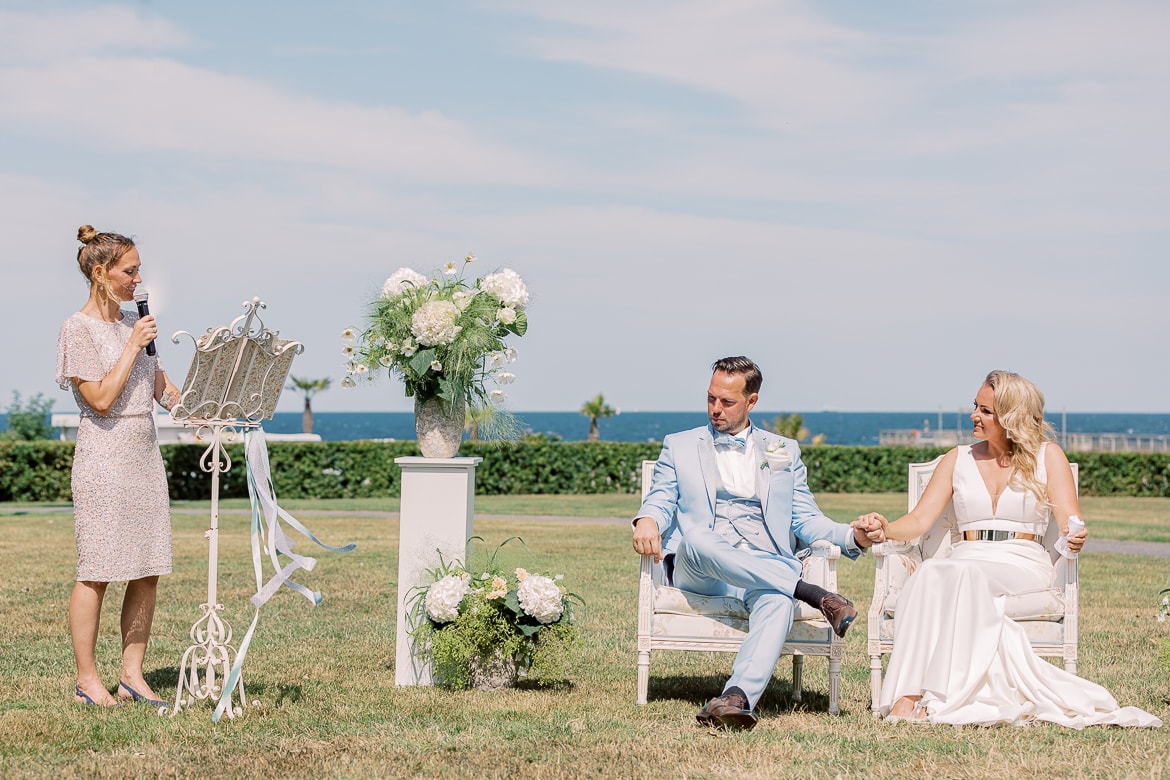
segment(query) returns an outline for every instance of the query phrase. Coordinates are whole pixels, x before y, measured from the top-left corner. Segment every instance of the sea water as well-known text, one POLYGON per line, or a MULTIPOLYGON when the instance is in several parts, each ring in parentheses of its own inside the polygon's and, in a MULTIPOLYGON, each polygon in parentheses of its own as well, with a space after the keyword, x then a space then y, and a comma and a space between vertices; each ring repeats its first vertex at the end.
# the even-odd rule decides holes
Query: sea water
MULTIPOLYGON (((800 413, 810 437, 822 435, 826 444, 857 446, 877 446, 881 430, 895 429, 969 431, 971 424, 966 412, 848 412, 819 411, 800 413)), ((413 414, 408 412, 315 412, 313 431, 325 440, 388 439, 415 439, 413 414)), ((707 424, 705 412, 626 412, 599 421, 601 440, 630 442, 659 441, 667 434, 707 424)), ((1069 413, 1049 418, 1058 434, 1065 428, 1070 433, 1111 433, 1151 435, 1170 435, 1170 414, 1112 413, 1069 413)), ((583 441, 589 436, 589 419, 577 412, 515 412, 521 431, 569 441, 583 441)), ((302 431, 302 414, 298 412, 279 412, 263 426, 271 433, 298 433, 302 431)), ((780 412, 754 412, 752 421, 771 425, 780 412)))

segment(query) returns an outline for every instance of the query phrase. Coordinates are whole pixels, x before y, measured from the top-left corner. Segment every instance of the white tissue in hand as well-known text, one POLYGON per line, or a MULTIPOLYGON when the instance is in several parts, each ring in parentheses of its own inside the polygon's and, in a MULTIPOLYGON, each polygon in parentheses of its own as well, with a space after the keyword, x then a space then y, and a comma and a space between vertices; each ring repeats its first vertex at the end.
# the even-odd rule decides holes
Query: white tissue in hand
POLYGON ((1084 523, 1077 515, 1071 515, 1068 520, 1068 533, 1060 536, 1055 543, 1054 546, 1058 553, 1066 558, 1073 559, 1078 558, 1078 553, 1070 551, 1068 543, 1068 536, 1077 534, 1086 527, 1084 523))

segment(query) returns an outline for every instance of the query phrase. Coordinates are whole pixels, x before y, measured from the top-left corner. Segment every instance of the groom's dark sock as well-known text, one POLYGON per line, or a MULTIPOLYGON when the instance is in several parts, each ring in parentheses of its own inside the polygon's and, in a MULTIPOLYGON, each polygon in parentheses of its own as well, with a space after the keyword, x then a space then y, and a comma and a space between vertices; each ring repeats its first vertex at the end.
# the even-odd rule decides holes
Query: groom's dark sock
POLYGON ((750 704, 747 704, 748 698, 743 690, 737 686, 731 686, 722 692, 721 696, 736 695, 742 698, 745 703, 745 709, 751 710, 750 704))
POLYGON ((794 597, 813 606, 823 614, 836 634, 843 638, 857 616, 857 612, 851 601, 839 594, 832 593, 818 586, 799 580, 794 590, 794 597))
POLYGON ((830 592, 818 586, 808 583, 803 580, 798 580, 794 590, 794 597, 799 600, 811 605, 815 608, 820 609, 821 603, 825 596, 830 595, 830 592))

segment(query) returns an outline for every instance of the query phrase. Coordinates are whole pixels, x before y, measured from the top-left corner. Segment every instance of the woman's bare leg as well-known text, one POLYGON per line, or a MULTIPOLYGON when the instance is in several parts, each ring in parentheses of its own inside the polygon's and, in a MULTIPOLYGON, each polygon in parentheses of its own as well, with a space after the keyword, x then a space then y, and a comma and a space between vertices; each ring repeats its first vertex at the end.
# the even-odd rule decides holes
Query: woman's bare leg
MULTIPOLYGON (((108 582, 77 581, 70 597, 68 613, 72 644, 77 672, 77 687, 97 705, 114 705, 118 703, 103 685, 97 670, 95 655, 101 608, 108 582)), ((75 694, 75 701, 85 703, 85 699, 75 694)))
POLYGON ((152 699, 160 699, 143 678, 143 665, 156 605, 158 576, 152 576, 128 582, 121 613, 122 653, 122 670, 120 679, 125 685, 120 687, 119 694, 123 698, 131 698, 131 693, 124 688, 130 685, 139 695, 152 699))

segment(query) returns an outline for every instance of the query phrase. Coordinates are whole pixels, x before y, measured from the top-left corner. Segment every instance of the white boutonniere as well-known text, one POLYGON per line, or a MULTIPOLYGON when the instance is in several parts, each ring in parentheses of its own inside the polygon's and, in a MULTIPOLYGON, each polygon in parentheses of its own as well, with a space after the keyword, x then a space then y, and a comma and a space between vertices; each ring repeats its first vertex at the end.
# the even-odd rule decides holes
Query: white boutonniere
POLYGON ((760 465, 760 469, 767 468, 774 471, 780 471, 788 467, 792 460, 791 454, 787 450, 784 442, 780 441, 768 448, 765 452, 765 459, 760 465))

